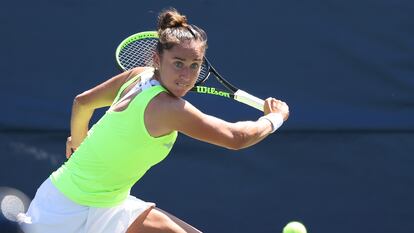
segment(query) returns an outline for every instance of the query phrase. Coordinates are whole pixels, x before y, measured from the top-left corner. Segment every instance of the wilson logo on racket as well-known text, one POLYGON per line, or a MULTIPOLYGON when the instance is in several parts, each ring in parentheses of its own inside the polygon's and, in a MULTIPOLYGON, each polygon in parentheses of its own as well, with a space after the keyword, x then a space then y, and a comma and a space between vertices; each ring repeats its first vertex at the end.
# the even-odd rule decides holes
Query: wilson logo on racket
POLYGON ((211 94, 220 96, 230 98, 230 93, 222 91, 219 91, 217 90, 213 87, 200 86, 196 86, 197 92, 200 93, 211 94))

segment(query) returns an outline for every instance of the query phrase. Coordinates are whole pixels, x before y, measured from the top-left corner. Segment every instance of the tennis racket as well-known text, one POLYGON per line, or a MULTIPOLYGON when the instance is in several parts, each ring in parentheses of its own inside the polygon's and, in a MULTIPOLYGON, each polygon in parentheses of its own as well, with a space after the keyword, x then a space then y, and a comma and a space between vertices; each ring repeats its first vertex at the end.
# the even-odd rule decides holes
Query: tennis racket
MULTIPOLYGON (((233 99, 257 109, 263 112, 264 102, 265 101, 237 88, 221 76, 211 64, 205 56, 198 78, 194 87, 191 91, 204 94, 210 94, 233 99), (205 86, 204 84, 212 73, 216 78, 227 90, 221 90, 214 87, 205 86)), ((117 48, 115 56, 117 64, 122 71, 126 71, 136 67, 152 66, 152 60, 158 41, 158 33, 155 31, 147 31, 143 32, 137 33, 128 37, 121 42, 117 48)))

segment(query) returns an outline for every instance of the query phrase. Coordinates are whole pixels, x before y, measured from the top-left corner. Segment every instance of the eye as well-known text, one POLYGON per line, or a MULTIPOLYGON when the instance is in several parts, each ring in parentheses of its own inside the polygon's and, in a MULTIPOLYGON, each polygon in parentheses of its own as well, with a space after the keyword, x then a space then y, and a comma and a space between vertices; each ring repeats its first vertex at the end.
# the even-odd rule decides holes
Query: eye
POLYGON ((197 63, 192 63, 190 67, 192 69, 197 70, 198 69, 200 65, 197 63))
POLYGON ((175 67, 180 69, 183 68, 184 65, 183 62, 179 61, 175 61, 174 64, 175 67))

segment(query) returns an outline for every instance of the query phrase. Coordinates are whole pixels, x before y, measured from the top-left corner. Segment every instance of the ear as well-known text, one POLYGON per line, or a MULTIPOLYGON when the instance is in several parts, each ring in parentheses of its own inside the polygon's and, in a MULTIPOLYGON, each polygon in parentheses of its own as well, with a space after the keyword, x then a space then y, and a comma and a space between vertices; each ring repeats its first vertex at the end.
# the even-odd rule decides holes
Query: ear
POLYGON ((159 69, 160 65, 160 54, 159 56, 158 52, 155 52, 153 55, 153 64, 154 68, 159 69))

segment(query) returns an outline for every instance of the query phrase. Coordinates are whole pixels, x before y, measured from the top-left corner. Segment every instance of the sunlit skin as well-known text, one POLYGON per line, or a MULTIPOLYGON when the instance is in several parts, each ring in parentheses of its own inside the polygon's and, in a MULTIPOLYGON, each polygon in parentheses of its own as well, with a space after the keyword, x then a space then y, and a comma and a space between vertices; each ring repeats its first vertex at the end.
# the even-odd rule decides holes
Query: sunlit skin
POLYGON ((173 46, 170 50, 165 50, 161 55, 157 54, 154 55, 154 65, 159 71, 155 77, 171 94, 177 97, 182 97, 193 88, 195 84, 200 71, 200 69, 205 51, 202 42, 193 40, 189 40, 173 46))

